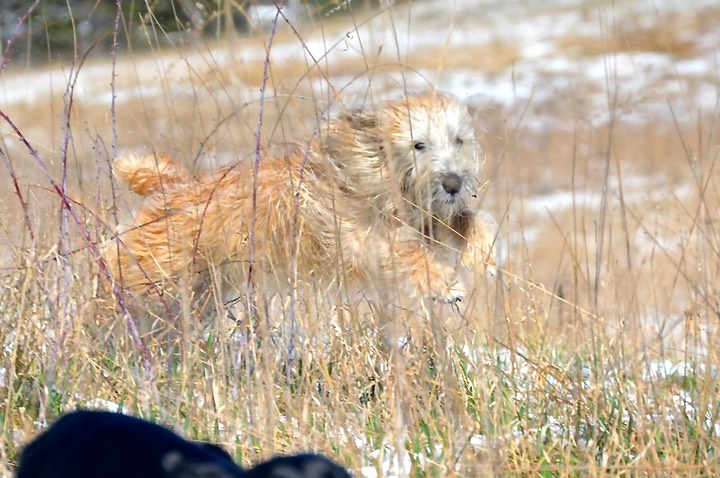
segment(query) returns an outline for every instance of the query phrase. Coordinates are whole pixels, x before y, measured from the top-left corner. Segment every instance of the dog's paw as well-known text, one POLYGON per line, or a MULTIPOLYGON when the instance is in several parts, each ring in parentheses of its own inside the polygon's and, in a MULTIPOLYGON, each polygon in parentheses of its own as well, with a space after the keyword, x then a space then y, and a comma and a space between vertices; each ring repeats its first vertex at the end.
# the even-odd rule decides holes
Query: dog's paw
POLYGON ((408 278, 410 279, 413 291, 412 295, 417 298, 425 299, 429 299, 439 303, 454 303, 462 300, 468 290, 461 276, 456 268, 438 260, 428 260, 435 257, 431 255, 420 256, 417 263, 412 264, 408 278))
POLYGON ((467 291, 464 282, 457 280, 450 285, 445 287, 443 291, 438 294, 434 293, 431 296, 432 300, 439 303, 448 304, 453 304, 457 302, 462 301, 467 291))
POLYGON ((431 282, 430 297, 435 302, 446 304, 452 304, 461 301, 467 292, 467 287, 465 283, 454 269, 444 267, 437 271, 431 282))

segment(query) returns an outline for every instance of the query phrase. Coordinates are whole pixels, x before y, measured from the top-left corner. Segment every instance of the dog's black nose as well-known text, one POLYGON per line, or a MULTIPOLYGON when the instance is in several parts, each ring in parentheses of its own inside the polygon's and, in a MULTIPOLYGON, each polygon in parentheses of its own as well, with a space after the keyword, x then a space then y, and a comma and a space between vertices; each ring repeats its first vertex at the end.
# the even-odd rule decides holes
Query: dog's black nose
POLYGON ((449 173, 444 176, 441 183, 444 190, 449 194, 454 195, 460 192, 462 185, 462 178, 458 175, 454 173, 449 173))

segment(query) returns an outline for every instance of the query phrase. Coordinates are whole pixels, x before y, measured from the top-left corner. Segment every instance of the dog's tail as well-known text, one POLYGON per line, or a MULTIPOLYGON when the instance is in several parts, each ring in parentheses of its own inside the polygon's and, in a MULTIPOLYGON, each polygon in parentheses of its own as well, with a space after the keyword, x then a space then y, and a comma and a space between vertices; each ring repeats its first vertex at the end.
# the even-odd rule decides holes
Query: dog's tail
POLYGON ((147 196, 161 189, 162 185, 187 181, 189 176, 186 170, 181 166, 175 164, 169 160, 168 156, 164 154, 158 155, 152 154, 144 155, 128 152, 114 161, 113 166, 114 173, 118 179, 127 184, 130 189, 141 196, 147 196))

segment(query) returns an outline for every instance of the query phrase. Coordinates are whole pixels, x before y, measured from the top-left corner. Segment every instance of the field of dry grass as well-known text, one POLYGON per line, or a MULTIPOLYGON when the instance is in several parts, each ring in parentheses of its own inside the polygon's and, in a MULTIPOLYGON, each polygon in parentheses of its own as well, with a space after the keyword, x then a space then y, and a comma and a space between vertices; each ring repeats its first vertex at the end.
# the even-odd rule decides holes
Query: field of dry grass
POLYGON ((436 14, 437 2, 423 2, 309 22, 294 30, 282 21, 273 36, 268 27, 253 35, 160 48, 152 38, 141 52, 34 67, 12 64, 0 73, 0 235, 0 473, 9 476, 22 444, 64 411, 83 406, 118 409, 168 424, 189 437, 219 442, 245 465, 279 452, 321 451, 365 477, 596 476, 713 476, 719 473, 720 393, 719 377, 720 261, 718 80, 717 7, 665 8, 673 2, 559 2, 469 14, 464 0, 436 14), (166 151, 197 171, 254 156, 259 109, 263 105, 262 145, 275 148, 308 136, 343 104, 355 106, 432 84, 449 89, 471 105, 480 141, 487 154, 483 207, 499 222, 500 275, 475 274, 475 291, 459 307, 397 308, 334 296, 308 286, 261 303, 256 317, 226 303, 213 290, 137 297, 111 291, 96 248, 139 201, 110 177, 110 161, 122 149, 166 151), (549 50, 522 25, 551 23, 559 17, 596 29, 559 27, 549 50), (261 93, 265 64, 269 78, 261 93))

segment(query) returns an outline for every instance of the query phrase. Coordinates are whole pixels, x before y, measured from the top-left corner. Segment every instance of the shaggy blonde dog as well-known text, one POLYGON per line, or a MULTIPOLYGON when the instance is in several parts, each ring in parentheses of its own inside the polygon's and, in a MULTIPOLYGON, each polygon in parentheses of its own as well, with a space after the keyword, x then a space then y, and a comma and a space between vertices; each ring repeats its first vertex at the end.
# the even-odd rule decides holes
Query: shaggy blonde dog
POLYGON ((494 264, 492 249, 495 229, 475 207, 481 154, 466 107, 449 95, 433 93, 421 96, 409 96, 379 104, 374 110, 349 113, 331 121, 311 142, 280 158, 262 157, 255 180, 254 162, 244 160, 220 170, 217 174, 193 177, 163 156, 126 154, 114 162, 114 173, 134 191, 145 198, 130 228, 118 234, 120 246, 107 247, 105 256, 115 277, 132 290, 142 290, 154 283, 172 282, 209 267, 220 267, 221 275, 235 284, 252 284, 271 290, 287 290, 294 282, 377 287, 386 291, 393 286, 418 298, 430 297, 443 303, 460 300, 466 290, 458 273, 460 266, 476 270, 494 264))

